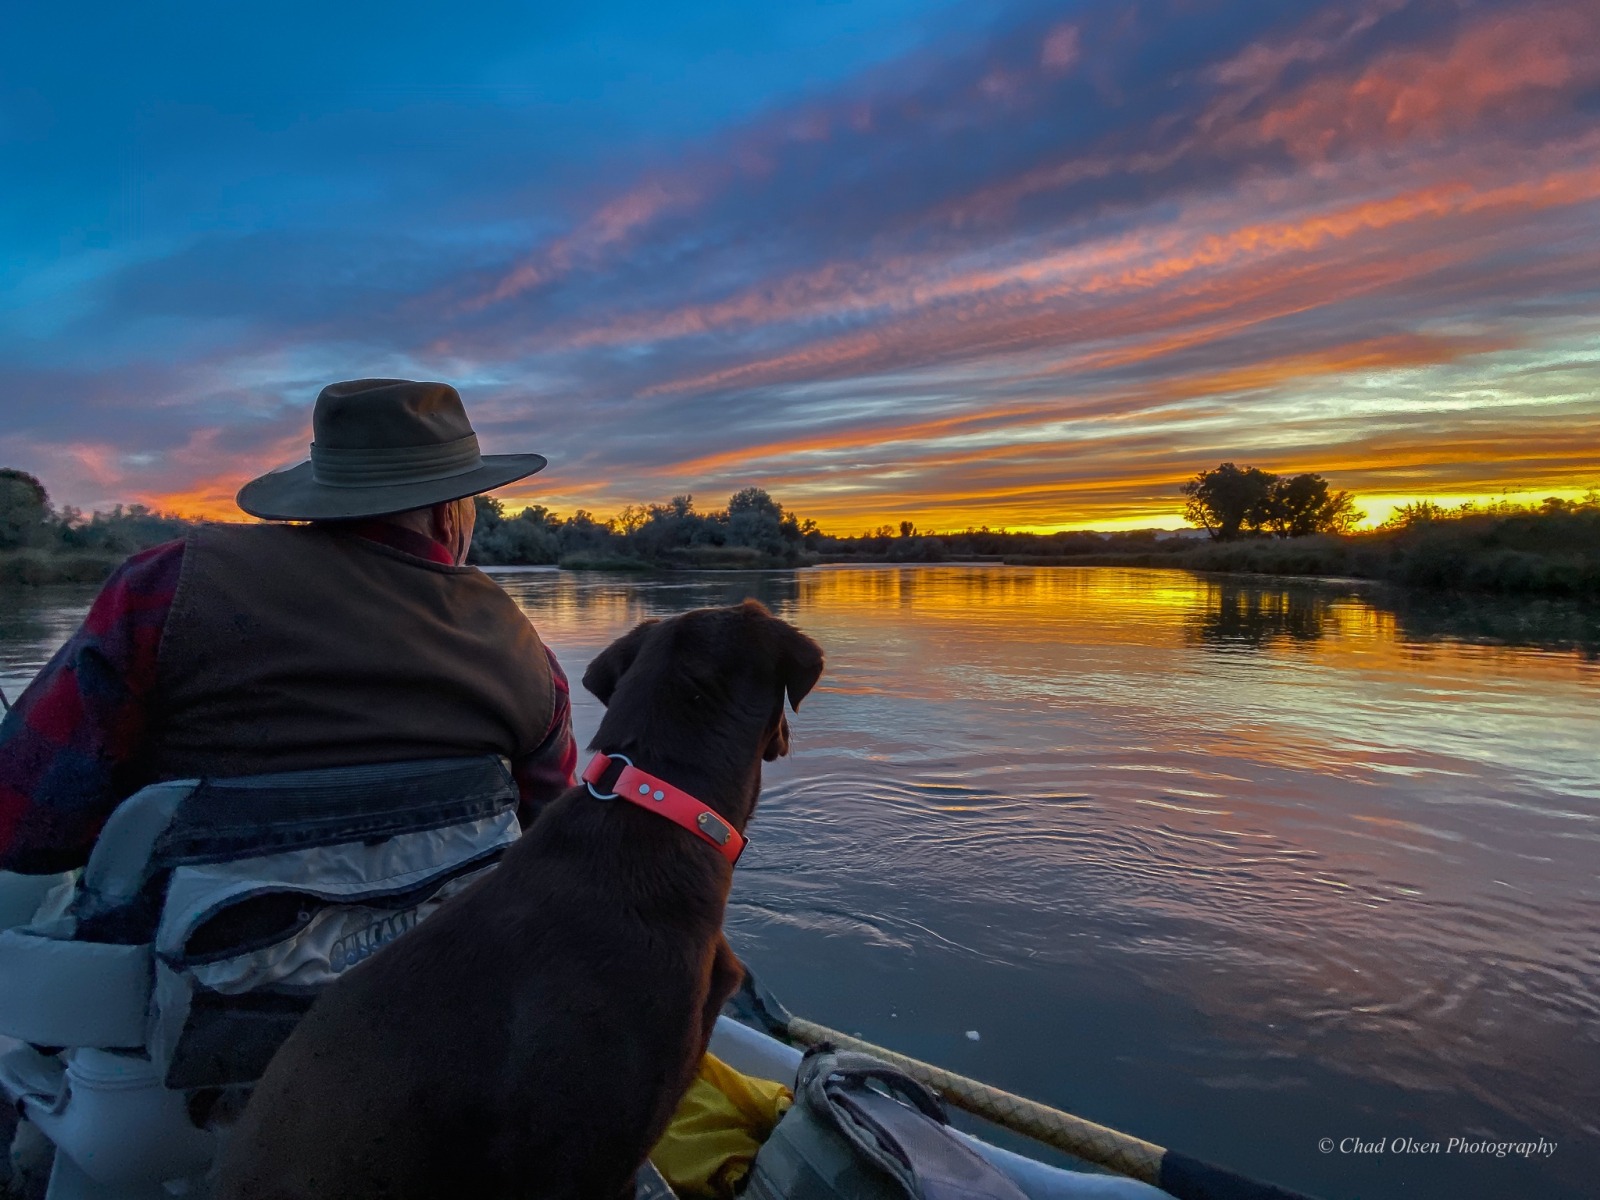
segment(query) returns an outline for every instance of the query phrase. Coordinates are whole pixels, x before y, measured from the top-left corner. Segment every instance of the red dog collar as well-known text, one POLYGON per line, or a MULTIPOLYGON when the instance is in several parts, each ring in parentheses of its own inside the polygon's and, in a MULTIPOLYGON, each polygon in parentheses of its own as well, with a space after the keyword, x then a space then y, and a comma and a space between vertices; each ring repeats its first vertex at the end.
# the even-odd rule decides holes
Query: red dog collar
POLYGON ((687 793, 635 767, 625 755, 596 753, 580 777, 597 799, 621 798, 674 822, 714 847, 732 864, 736 864, 747 843, 747 839, 714 811, 687 793), (594 786, 612 772, 613 759, 625 764, 610 783, 613 791, 605 794, 594 786))

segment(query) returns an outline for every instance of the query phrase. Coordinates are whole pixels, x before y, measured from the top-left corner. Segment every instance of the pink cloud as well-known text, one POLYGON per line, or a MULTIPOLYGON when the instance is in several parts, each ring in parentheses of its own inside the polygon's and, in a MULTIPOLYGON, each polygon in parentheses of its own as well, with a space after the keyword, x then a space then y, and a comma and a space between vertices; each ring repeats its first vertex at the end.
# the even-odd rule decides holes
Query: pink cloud
POLYGON ((603 204, 572 233, 556 239, 512 268, 495 286, 467 303, 466 311, 475 311, 502 302, 569 273, 576 265, 593 262, 607 250, 624 241, 669 210, 689 207, 700 195, 700 190, 681 179, 651 178, 603 204))
POLYGON ((1504 116, 1536 117, 1556 110, 1564 93, 1600 82, 1600 8, 1539 5, 1508 15, 1483 19, 1466 27, 1447 48, 1387 53, 1353 78, 1319 78, 1273 106, 1260 120, 1255 132, 1263 141, 1280 142, 1302 159, 1319 160, 1343 147, 1393 144, 1417 138, 1438 139, 1468 130, 1486 119, 1504 116))
POLYGON ((1061 24, 1052 29, 1046 36, 1041 50, 1040 63, 1045 69, 1058 72, 1071 68, 1078 61, 1080 50, 1080 36, 1077 27, 1071 24, 1061 24))

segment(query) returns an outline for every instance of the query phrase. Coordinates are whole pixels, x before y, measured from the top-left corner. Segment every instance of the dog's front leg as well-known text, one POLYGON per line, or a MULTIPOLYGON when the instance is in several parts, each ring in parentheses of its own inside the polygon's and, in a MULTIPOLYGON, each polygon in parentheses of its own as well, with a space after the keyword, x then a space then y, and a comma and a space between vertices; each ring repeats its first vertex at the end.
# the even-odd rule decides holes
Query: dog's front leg
POLYGON ((726 1002, 740 986, 744 976, 744 968, 722 934, 718 933, 711 965, 710 980, 703 1017, 700 1046, 700 1057, 704 1055, 712 1034, 716 1020, 726 1002))

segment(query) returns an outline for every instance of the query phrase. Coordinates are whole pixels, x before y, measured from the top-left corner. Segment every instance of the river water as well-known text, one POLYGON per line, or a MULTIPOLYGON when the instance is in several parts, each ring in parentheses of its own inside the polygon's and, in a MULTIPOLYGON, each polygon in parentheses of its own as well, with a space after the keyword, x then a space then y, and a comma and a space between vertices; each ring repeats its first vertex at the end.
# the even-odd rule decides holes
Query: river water
MULTIPOLYGON (((1351 583, 1215 579, 1179 572, 949 565, 633 578, 540 570, 496 572, 576 679, 595 652, 643 617, 755 595, 824 644, 829 670, 792 722, 793 755, 771 767, 729 913, 730 940, 793 1011, 1181 1150, 1328 1197, 1592 1197, 1600 1177, 1600 611, 1562 603, 1423 598, 1351 583), (1464 1152, 1450 1140, 1556 1143, 1534 1158, 1464 1152)), ((0 684, 15 694, 84 614, 92 588, 0 592, 0 684)), ((574 720, 585 743, 599 722, 599 705, 577 688, 574 720)))

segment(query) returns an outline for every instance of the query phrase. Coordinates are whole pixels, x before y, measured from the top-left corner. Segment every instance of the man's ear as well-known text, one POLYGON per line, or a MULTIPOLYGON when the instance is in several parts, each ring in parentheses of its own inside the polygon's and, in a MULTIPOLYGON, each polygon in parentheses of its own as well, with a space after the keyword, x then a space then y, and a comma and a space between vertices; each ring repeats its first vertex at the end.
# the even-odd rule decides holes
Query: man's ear
POLYGON ((797 711, 801 701, 816 685, 824 669, 824 654, 819 644, 793 627, 785 625, 783 644, 779 659, 779 673, 791 707, 797 711))
POLYGON ((613 642, 590 663, 582 679, 583 686, 604 704, 608 705, 618 683, 623 675, 634 662, 650 629, 659 623, 658 619, 652 618, 642 622, 628 633, 613 642))

